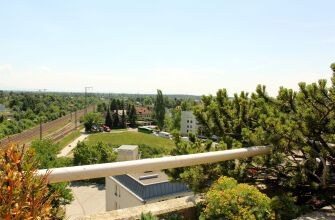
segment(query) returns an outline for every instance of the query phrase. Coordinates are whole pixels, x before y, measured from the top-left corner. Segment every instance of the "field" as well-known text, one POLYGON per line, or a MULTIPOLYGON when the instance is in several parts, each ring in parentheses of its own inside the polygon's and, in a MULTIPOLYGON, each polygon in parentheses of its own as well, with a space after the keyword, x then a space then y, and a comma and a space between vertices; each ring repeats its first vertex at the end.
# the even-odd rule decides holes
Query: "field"
POLYGON ((144 145, 152 147, 150 148, 158 149, 161 151, 168 152, 174 147, 174 143, 172 140, 166 139, 152 135, 136 132, 122 132, 120 133, 100 133, 92 135, 89 136, 87 141, 89 144, 93 144, 98 142, 100 141, 104 143, 109 144, 114 146, 118 145, 144 145))

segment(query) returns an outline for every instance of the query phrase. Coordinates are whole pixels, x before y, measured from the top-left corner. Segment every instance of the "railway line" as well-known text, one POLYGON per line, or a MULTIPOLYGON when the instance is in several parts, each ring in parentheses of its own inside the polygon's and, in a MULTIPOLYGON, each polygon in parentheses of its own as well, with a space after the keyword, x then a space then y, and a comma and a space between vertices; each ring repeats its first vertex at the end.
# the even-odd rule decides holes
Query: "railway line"
POLYGON ((42 131, 42 138, 48 138, 54 141, 58 141, 70 132, 75 129, 80 125, 80 117, 84 116, 86 113, 94 111, 95 107, 96 106, 92 105, 84 109, 71 113, 52 121, 44 123, 35 127, 17 134, 10 136, 7 138, 0 140, 0 146, 3 146, 9 143, 15 143, 20 145, 24 144, 29 145, 32 140, 40 137, 41 129, 42 131))

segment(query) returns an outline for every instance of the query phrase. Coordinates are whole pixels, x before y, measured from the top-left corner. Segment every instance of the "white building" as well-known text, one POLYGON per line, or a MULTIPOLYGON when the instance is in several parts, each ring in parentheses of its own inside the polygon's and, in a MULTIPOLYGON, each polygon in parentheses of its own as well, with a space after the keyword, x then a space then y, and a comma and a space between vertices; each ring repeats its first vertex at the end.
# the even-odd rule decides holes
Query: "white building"
MULTIPOLYGON (((179 183, 171 183, 165 173, 160 171, 147 171, 140 173, 134 173, 122 175, 106 177, 106 211, 110 211, 125 208, 137 206, 141 205, 185 196, 194 194, 187 187, 185 184, 179 183)), ((134 145, 122 145, 118 150, 118 161, 131 160, 136 160, 138 157, 138 146, 134 145)))
POLYGON ((198 124, 195 117, 192 112, 193 111, 182 111, 181 114, 181 135, 183 136, 187 136, 189 132, 190 133, 197 134, 198 124))

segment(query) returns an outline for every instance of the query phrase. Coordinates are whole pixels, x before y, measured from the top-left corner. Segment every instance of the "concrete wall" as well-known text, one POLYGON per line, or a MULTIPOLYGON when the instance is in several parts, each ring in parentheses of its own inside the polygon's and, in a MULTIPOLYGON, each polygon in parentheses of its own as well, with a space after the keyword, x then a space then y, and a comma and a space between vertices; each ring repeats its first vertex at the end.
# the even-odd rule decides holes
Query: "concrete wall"
POLYGON ((197 127, 197 122, 195 117, 192 112, 193 111, 182 111, 181 114, 181 135, 186 136, 190 133, 196 134, 198 126, 197 127))
POLYGON ((196 213, 195 206, 198 202, 202 201, 201 197, 197 196, 188 196, 185 197, 154 203, 133 207, 125 209, 116 210, 109 212, 101 213, 93 215, 88 216, 81 218, 82 220, 86 219, 95 220, 103 220, 108 219, 121 220, 136 219, 140 219, 141 213, 146 213, 150 212, 155 215, 159 216, 163 216, 169 213, 178 213, 185 217, 183 219, 191 219, 189 220, 197 219, 196 213))
POLYGON ((135 195, 131 193, 122 186, 121 184, 111 177, 106 177, 106 211, 110 211, 120 209, 138 206, 143 204, 141 200, 135 195))

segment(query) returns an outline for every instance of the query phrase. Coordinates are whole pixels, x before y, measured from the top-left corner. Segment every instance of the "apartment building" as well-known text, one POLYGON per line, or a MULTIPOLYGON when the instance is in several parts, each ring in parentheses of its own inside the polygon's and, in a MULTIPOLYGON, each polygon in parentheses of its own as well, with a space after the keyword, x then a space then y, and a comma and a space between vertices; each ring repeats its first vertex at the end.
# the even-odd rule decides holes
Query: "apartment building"
POLYGON ((181 114, 181 134, 182 136, 186 136, 190 133, 197 134, 198 124, 196 120, 195 116, 194 116, 192 111, 182 111, 181 114))

